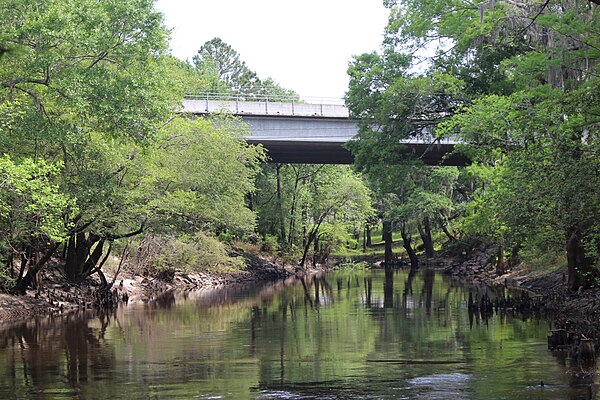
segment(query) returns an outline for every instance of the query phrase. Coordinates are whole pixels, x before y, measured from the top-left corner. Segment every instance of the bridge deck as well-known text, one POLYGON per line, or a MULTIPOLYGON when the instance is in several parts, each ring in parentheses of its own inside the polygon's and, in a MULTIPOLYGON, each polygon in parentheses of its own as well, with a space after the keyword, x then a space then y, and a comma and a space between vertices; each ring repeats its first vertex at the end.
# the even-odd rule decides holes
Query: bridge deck
MULTIPOLYGON (((353 138, 358 132, 358 121, 349 119, 348 109, 344 105, 333 104, 279 103, 265 101, 251 102, 224 100, 198 99, 185 99, 183 103, 185 112, 202 115, 218 112, 226 112, 241 116, 248 125, 252 135, 245 138, 250 144, 260 144, 268 150, 270 162, 289 163, 348 164, 353 163, 353 158, 349 150, 345 149, 344 144, 353 138)), ((448 139, 433 144, 434 138, 405 140, 406 154, 411 153, 420 158, 428 165, 466 165, 469 161, 463 156, 451 153, 456 142, 448 139)))

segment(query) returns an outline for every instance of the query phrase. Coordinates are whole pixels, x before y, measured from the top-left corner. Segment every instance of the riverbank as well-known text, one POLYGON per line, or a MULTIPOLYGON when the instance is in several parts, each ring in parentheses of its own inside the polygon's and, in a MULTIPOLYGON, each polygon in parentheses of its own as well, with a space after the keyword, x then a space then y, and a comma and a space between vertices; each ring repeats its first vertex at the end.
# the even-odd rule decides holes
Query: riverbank
MULTIPOLYGON (((40 291, 31 290, 24 296, 0 295, 0 322, 21 319, 38 315, 58 314, 102 306, 114 307, 121 303, 135 303, 151 301, 166 292, 174 290, 187 290, 218 287, 248 282, 280 280, 301 273, 311 273, 323 268, 318 268, 301 271, 293 264, 286 265, 270 257, 245 254, 246 268, 238 271, 215 273, 172 270, 157 274, 144 276, 125 270, 114 276, 115 270, 110 268, 104 273, 109 283, 114 282, 109 292, 101 292, 100 280, 92 277, 79 285, 70 284, 63 278, 58 265, 51 263, 43 272, 42 287, 40 291)), ((536 300, 527 305, 537 313, 550 317, 554 327, 573 331, 573 335, 583 335, 600 342, 600 290, 588 290, 573 294, 564 289, 564 275, 561 271, 543 272, 520 266, 498 277, 496 273, 493 257, 495 249, 474 249, 468 254, 456 256, 439 255, 432 259, 421 258, 422 268, 435 268, 469 285, 499 286, 511 289, 526 289, 536 300)), ((373 264, 374 258, 369 258, 368 263, 373 264)))
MULTIPOLYGON (((77 285, 67 282, 57 264, 52 262, 42 271, 41 288, 37 290, 29 290, 22 297, 0 292, 0 323, 19 320, 35 316, 63 314, 80 310, 102 307, 115 307, 123 303, 137 303, 151 301, 166 292, 174 290, 190 290, 204 288, 214 288, 229 285, 253 282, 281 280, 300 273, 296 266, 279 263, 275 260, 254 255, 246 257, 246 266, 243 270, 214 273, 195 271, 172 270, 145 276, 132 273, 126 269, 116 274, 117 270, 109 268, 104 273, 108 282, 112 284, 108 290, 102 287, 99 279, 94 276, 77 285)), ((313 273, 321 268, 304 270, 302 273, 313 273)))
POLYGON ((518 304, 526 309, 520 311, 548 319, 553 331, 566 331, 568 338, 564 347, 576 351, 581 340, 592 340, 596 345, 596 349, 600 348, 600 292, 598 288, 583 290, 573 293, 567 290, 565 272, 559 269, 545 271, 528 267, 523 262, 500 276, 496 272, 494 255, 498 249, 488 248, 484 249, 473 250, 468 257, 441 257, 428 261, 447 274, 468 284, 491 286, 522 290, 526 293, 526 301, 518 304))

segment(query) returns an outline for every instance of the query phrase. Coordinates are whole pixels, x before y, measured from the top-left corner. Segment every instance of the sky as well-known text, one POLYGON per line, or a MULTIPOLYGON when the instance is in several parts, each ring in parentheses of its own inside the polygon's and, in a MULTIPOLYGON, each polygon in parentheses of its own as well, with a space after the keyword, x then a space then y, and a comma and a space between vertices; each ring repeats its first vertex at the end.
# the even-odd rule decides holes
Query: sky
POLYGON ((261 79, 272 78, 284 88, 293 90, 305 97, 342 98, 348 87, 347 67, 353 56, 379 50, 381 45, 388 14, 383 5, 383 0, 158 0, 155 7, 165 14, 165 24, 172 29, 170 46, 173 55, 184 60, 191 60, 203 43, 217 36, 234 48, 250 69, 256 71, 261 79))

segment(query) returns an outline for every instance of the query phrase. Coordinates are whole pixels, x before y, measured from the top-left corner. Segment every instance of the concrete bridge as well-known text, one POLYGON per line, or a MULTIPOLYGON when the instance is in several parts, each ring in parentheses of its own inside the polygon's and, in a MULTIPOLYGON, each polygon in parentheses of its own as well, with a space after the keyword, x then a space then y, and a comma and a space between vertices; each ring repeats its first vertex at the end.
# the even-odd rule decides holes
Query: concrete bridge
MULTIPOLYGON (((351 164, 353 160, 351 153, 343 145, 358 133, 358 121, 350 119, 348 110, 340 100, 334 101, 323 99, 312 103, 308 102, 276 101, 266 97, 255 101, 244 101, 233 98, 220 99, 213 95, 206 94, 186 98, 183 102, 184 112, 201 115, 219 112, 226 112, 241 116, 248 125, 252 135, 245 138, 250 144, 262 144, 268 151, 270 162, 283 163, 351 164)), ((464 157, 453 155, 444 157, 453 150, 455 141, 449 140, 440 141, 432 138, 405 140, 406 153, 412 153, 430 165, 465 165, 467 161, 464 157)))

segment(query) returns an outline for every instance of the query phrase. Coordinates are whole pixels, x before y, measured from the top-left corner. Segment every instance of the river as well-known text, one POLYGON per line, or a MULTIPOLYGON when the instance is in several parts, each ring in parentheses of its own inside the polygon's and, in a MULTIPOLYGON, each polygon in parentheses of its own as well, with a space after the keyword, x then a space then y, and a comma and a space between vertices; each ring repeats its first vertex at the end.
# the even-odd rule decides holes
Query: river
POLYGON ((350 270, 304 279, 242 287, 166 294, 151 304, 128 305, 110 313, 84 313, 59 317, 36 319, 0 327, 0 399, 454 399, 587 399, 596 397, 596 366, 582 366, 560 354, 553 354, 546 349, 550 323, 504 312, 487 318, 467 312, 468 295, 481 296, 487 289, 466 287, 444 275, 425 271, 414 274, 400 270, 386 280, 383 271, 354 271, 350 270))

